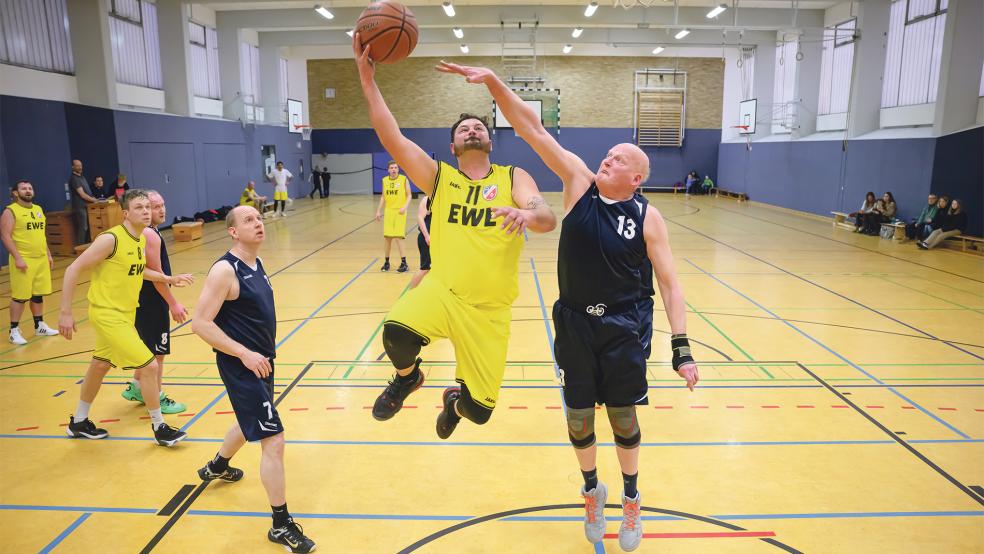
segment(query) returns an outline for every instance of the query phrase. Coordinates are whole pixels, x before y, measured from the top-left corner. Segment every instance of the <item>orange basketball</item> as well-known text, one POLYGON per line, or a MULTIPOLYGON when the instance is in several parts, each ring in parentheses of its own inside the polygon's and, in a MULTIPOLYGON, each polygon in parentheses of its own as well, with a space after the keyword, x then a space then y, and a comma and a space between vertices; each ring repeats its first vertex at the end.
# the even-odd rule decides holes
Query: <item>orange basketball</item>
POLYGON ((388 0, 371 3, 363 12, 357 21, 355 29, 359 36, 363 47, 369 47, 371 59, 378 63, 396 63, 406 58, 415 48, 418 38, 418 28, 414 14, 399 2, 388 0))

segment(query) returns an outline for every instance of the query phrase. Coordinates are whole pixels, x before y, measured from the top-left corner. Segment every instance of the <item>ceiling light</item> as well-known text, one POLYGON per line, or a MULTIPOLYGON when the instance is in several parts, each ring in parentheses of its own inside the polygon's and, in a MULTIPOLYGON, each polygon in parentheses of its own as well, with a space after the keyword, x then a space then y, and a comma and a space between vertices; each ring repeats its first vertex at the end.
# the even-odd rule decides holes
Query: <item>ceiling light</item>
POLYGON ((584 15, 587 17, 591 17, 596 11, 598 7, 598 3, 595 1, 591 1, 588 5, 585 10, 584 15))
POLYGON ((713 18, 724 12, 728 7, 724 4, 720 4, 707 13, 706 16, 708 18, 713 18))
POLYGON ((448 17, 454 17, 455 11, 453 6, 450 1, 446 1, 441 5, 444 11, 448 17))
POLYGON ((353 37, 354 35, 355 30, 353 29, 349 29, 351 30, 346 31, 346 33, 349 37, 353 37))
POLYGON ((454 36, 459 39, 463 38, 463 31, 460 27, 456 27, 452 29, 454 36))
POLYGON ((573 47, 572 46, 571 44, 568 44, 563 47, 563 53, 566 54, 570 53, 571 52, 573 47))
POLYGON ((690 33, 689 29, 682 29, 675 35, 675 39, 681 39, 688 35, 690 33))
POLYGON ((469 47, 465 44, 461 44, 460 47, 461 52, 465 54, 469 53, 469 47))
POLYGON ((578 38, 583 32, 583 28, 579 27, 573 28, 572 35, 570 35, 574 38, 578 38))
POLYGON ((657 46, 652 52, 652 54, 657 55, 665 50, 665 48, 661 46, 657 46))
POLYGON ((320 15, 326 19, 333 19, 334 15, 326 7, 319 5, 315 5, 314 10, 320 15))

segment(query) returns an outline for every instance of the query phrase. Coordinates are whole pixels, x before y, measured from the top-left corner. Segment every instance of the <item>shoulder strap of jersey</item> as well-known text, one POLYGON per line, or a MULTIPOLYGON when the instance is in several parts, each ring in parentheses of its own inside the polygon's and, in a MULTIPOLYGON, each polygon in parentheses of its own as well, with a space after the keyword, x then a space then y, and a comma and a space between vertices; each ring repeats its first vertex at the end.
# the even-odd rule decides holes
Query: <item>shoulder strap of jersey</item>
MULTIPOLYGON (((104 259, 112 259, 115 255, 118 249, 119 239, 118 235, 113 231, 114 227, 98 234, 96 238, 103 235, 110 235, 113 239, 114 243, 112 252, 104 259)), ((95 240, 93 238, 93 243, 95 240)))

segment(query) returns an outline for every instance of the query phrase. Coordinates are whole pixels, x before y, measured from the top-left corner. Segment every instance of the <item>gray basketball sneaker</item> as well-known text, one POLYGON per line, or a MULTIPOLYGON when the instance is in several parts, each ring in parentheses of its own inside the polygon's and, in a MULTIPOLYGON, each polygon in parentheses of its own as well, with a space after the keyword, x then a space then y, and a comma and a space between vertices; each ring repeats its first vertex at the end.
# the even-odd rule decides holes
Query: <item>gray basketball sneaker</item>
POLYGON ((619 531, 619 543, 622 550, 628 552, 635 550, 640 544, 643 534, 640 512, 641 502, 641 492, 637 492, 636 498, 632 499, 627 498, 623 495, 622 499, 623 511, 623 519, 619 531))
POLYGON ((602 541, 606 528, 606 521, 604 513, 605 504, 607 500, 607 488, 603 483, 599 481, 596 487, 590 491, 585 491, 583 485, 581 489, 581 494, 585 501, 585 512, 584 529, 587 540, 591 543, 598 543, 602 541))

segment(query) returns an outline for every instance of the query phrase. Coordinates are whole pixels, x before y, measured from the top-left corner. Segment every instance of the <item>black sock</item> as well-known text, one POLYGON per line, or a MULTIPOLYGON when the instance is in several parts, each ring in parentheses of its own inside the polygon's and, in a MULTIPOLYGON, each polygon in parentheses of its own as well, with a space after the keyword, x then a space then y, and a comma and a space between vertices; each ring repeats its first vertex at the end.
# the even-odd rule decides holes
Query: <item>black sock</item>
POLYGON ((386 257, 385 258, 385 263, 388 264, 390 259, 388 256, 386 257))
POLYGON ((623 473, 623 480, 624 496, 630 499, 635 499, 638 493, 637 488, 637 483, 638 473, 631 475, 627 475, 623 473))
POLYGON ((291 518, 287 509, 287 505, 286 503, 281 506, 272 506, 273 528, 279 528, 285 526, 291 518))
POLYGON ((405 376, 397 374, 398 379, 405 383, 409 382, 413 382, 419 379, 420 373, 419 364, 415 363, 413 370, 409 374, 405 376))
POLYGON ((33 315, 34 325, 36 329, 43 320, 43 316, 34 316, 33 315))
POLYGON ((19 324, 19 322, 14 322, 13 320, 10 324, 10 329, 12 330, 18 328, 19 324))
POLYGON ((209 468, 213 473, 220 474, 227 470, 229 466, 229 462, 231 458, 223 458, 217 453, 214 459, 209 462, 209 468))
POLYGON ((406 264, 406 257, 401 257, 401 260, 404 265, 406 264))
POLYGON ((597 468, 587 471, 581 470, 585 485, 584 486, 585 491, 590 491, 596 488, 598 484, 597 472, 597 468))

